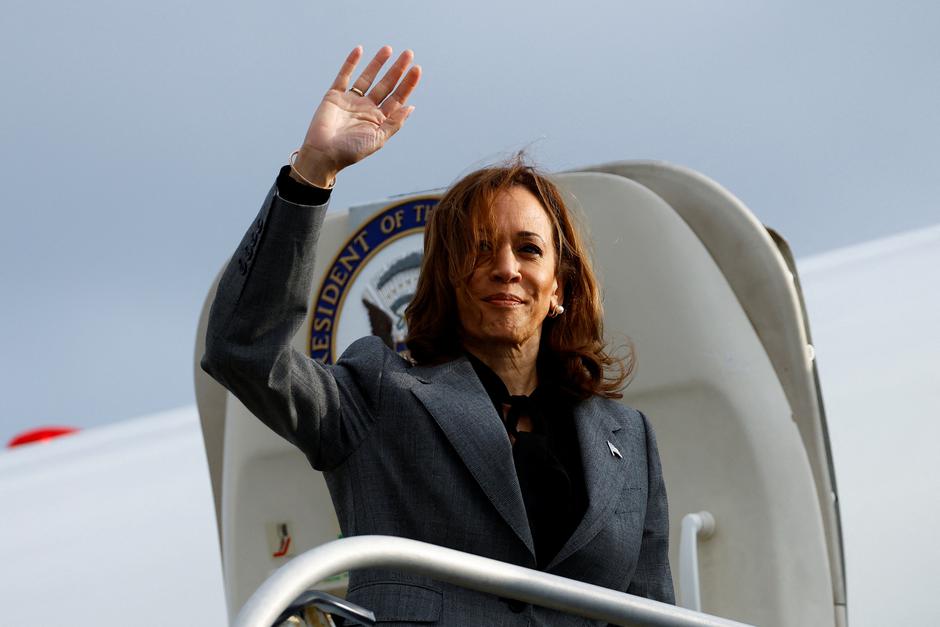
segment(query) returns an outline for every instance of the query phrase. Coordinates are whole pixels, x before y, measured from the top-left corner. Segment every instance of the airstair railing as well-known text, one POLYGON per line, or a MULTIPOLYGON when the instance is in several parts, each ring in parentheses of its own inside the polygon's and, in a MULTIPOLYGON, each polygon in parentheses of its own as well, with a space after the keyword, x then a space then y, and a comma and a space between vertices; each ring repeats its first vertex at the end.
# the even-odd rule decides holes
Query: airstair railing
POLYGON ((297 556, 274 572, 246 602, 233 623, 234 627, 269 627, 293 601, 316 584, 331 576, 350 570, 369 568, 389 568, 420 575, 468 588, 619 625, 641 625, 679 627, 748 627, 742 623, 681 608, 671 605, 491 559, 409 539, 385 536, 355 536, 326 543, 297 556))
POLYGON ((712 536, 715 530, 715 520, 711 513, 706 511, 687 514, 682 519, 679 550, 679 591, 677 602, 678 606, 697 611, 701 611, 701 598, 698 559, 698 543, 700 539, 706 540, 712 536))

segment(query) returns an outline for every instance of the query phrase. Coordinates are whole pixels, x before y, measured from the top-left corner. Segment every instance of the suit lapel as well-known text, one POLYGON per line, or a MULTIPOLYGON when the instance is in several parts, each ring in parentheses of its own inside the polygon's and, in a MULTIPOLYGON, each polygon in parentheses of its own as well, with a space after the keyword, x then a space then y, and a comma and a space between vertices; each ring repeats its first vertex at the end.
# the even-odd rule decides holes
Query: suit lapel
POLYGON ((535 557, 534 545, 519 484, 514 465, 511 445, 503 425, 483 387, 467 359, 461 359, 436 367, 416 367, 411 372, 423 385, 413 387, 413 393, 426 408, 442 430, 474 478, 500 514, 535 557))
POLYGON ((597 397, 592 397, 576 406, 574 417, 581 455, 588 500, 588 507, 583 519, 559 552, 547 567, 548 571, 579 550, 597 535, 608 520, 613 502, 619 497, 633 461, 627 458, 629 449, 625 444, 625 432, 607 409, 602 407, 603 401, 597 397), (613 449, 622 456, 615 455, 613 449))

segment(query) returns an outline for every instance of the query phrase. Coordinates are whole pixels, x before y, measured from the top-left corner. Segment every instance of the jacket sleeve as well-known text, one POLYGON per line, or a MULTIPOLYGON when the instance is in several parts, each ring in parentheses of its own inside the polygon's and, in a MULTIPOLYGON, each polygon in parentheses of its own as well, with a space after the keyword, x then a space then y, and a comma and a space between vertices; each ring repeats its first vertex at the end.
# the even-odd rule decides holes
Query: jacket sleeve
POLYGON ((668 556, 669 524, 667 500, 661 465, 654 432, 647 418, 641 413, 646 434, 647 472, 649 485, 647 506, 640 551, 633 577, 627 591, 628 593, 668 603, 675 603, 673 583, 668 556))
POLYGON ((291 340, 305 320, 314 267, 316 242, 328 205, 309 206, 294 204, 280 197, 275 184, 267 196, 261 210, 222 275, 210 310, 202 368, 230 391, 257 417, 279 434, 302 450, 316 469, 327 470, 341 463, 366 435, 379 403, 386 352, 379 338, 368 338, 355 343, 334 366, 326 366, 291 347, 291 340))

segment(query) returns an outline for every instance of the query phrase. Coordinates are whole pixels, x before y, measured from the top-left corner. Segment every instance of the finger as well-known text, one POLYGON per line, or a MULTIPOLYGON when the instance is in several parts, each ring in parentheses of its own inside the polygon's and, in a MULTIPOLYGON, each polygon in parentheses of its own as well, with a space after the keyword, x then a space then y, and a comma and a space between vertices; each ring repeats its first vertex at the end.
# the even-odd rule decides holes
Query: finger
POLYGON ((375 86, 368 95, 372 99, 375 104, 381 103, 394 88, 413 60, 415 54, 410 50, 405 50, 389 69, 381 80, 375 86))
POLYGON ((420 81, 422 72, 421 66, 417 65, 411 67, 396 89, 385 101, 380 108, 384 114, 389 115, 395 110, 404 105, 420 81))
POLYGON ((349 54, 344 62, 331 87, 331 89, 345 92, 353 72, 361 57, 363 50, 362 46, 357 46, 349 54))
POLYGON ((360 75, 352 86, 363 93, 367 92, 379 71, 384 64, 392 55, 392 48, 389 46, 382 46, 360 75))

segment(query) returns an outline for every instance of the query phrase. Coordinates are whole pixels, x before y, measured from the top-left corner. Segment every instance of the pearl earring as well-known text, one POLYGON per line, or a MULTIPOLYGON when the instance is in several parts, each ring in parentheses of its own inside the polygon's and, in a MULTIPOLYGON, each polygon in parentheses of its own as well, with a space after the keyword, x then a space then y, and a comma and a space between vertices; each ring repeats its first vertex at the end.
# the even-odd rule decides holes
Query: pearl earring
POLYGON ((559 316, 564 313, 565 309, 562 305, 558 304, 559 305, 555 305, 550 313, 550 317, 555 318, 559 316))

